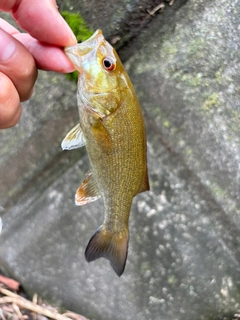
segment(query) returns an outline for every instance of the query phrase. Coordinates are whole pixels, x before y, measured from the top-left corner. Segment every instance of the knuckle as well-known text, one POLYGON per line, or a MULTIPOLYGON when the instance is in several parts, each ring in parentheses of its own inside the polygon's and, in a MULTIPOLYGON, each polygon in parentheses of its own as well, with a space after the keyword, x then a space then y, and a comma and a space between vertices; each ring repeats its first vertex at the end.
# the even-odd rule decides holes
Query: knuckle
POLYGON ((29 81, 33 82, 35 79, 37 72, 36 66, 33 57, 30 58, 32 59, 28 59, 28 61, 24 63, 20 68, 19 66, 18 73, 18 81, 23 81, 27 83, 29 81))
POLYGON ((9 128, 14 126, 18 123, 21 116, 22 110, 21 105, 18 105, 16 109, 13 110, 15 111, 5 117, 5 120, 3 124, 1 122, 3 121, 0 121, 0 127, 3 128, 9 128))
POLYGON ((19 74, 18 80, 15 83, 16 87, 18 90, 21 102, 22 101, 28 100, 31 97, 33 90, 34 85, 37 78, 37 76, 38 72, 34 62, 29 64, 24 68, 23 68, 19 74))
POLYGON ((0 89, 0 128, 7 128, 16 125, 21 115, 21 107, 19 99, 19 95, 10 79, 4 75, 0 73, 0 85, 2 89, 1 91, 0 89))

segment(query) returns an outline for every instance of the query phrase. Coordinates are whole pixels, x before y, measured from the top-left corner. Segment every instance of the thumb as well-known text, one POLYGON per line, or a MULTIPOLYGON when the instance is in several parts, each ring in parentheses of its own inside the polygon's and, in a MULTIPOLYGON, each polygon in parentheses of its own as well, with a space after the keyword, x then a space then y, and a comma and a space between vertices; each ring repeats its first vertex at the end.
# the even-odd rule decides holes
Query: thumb
POLYGON ((0 38, 1 42, 0 49, 0 63, 3 64, 7 63, 8 59, 13 55, 16 49, 16 44, 12 37, 5 32, 1 29, 0 30, 0 38))
POLYGON ((6 32, 0 28, 0 72, 4 73, 12 82, 18 91, 19 95, 21 101, 27 100, 31 95, 33 86, 35 82, 37 75, 37 71, 34 59, 27 49, 17 40, 6 32))
POLYGON ((21 115, 22 109, 18 93, 14 85, 10 79, 3 73, 0 72, 0 129, 8 128, 13 126, 16 125, 21 115))
POLYGON ((8 75, 8 71, 9 67, 8 64, 15 52, 16 48, 16 44, 14 40, 12 42, 12 37, 5 32, 1 28, 0 30, 0 90, 0 129, 10 127, 17 123, 21 114, 21 109, 20 98, 15 86, 11 80, 8 75))

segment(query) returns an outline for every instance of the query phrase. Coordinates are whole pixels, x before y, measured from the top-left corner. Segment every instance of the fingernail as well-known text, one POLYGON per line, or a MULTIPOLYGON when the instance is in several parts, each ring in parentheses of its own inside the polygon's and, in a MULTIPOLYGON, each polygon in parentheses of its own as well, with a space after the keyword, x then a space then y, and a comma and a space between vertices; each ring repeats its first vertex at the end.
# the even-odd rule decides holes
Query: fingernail
POLYGON ((68 32, 69 32, 70 37, 69 41, 70 40, 68 45, 73 45, 77 43, 77 41, 76 37, 74 33, 64 18, 62 16, 62 20, 65 25, 66 28, 68 28, 68 32))
POLYGON ((68 25, 69 31, 71 38, 72 41, 71 42, 72 44, 76 44, 77 42, 76 36, 75 35, 70 27, 68 25))
POLYGON ((12 37, 4 32, 2 29, 0 32, 0 59, 1 61, 5 61, 9 59, 13 54, 16 48, 16 45, 14 39, 12 39, 12 37))

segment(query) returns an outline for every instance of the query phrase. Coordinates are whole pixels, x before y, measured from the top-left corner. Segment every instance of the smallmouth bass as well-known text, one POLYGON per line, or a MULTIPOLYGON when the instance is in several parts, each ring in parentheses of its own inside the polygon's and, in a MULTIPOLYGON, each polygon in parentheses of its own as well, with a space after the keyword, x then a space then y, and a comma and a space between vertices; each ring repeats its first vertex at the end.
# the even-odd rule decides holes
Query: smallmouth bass
POLYGON ((85 258, 89 262, 101 257, 108 259, 117 275, 121 276, 124 271, 127 256, 129 235, 128 228, 128 221, 133 197, 141 192, 149 190, 147 167, 145 130, 143 118, 139 103, 130 80, 115 50, 104 38, 101 30, 97 30, 89 39, 77 45, 65 48, 65 53, 79 72, 77 98, 80 121, 66 136, 62 143, 62 149, 68 150, 80 147, 85 145, 92 169, 87 175, 82 184, 78 189, 75 196, 75 204, 83 205, 102 197, 105 209, 104 220, 102 224, 91 238, 85 250, 85 258))

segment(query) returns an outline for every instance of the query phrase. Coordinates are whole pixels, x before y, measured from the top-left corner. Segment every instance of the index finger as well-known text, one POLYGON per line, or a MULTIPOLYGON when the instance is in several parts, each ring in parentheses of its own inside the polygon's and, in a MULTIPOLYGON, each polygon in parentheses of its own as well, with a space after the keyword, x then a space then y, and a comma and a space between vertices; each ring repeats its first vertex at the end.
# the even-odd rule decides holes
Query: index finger
POLYGON ((63 18, 59 13, 57 9, 56 0, 40 0, 42 1, 34 0, 12 0, 10 1, 5 1, 5 4, 0 5, 0 9, 8 11, 12 10, 12 14, 14 18, 22 29, 26 31, 33 37, 40 41, 58 46, 69 46, 73 45, 77 43, 76 39, 72 31, 63 18))

